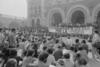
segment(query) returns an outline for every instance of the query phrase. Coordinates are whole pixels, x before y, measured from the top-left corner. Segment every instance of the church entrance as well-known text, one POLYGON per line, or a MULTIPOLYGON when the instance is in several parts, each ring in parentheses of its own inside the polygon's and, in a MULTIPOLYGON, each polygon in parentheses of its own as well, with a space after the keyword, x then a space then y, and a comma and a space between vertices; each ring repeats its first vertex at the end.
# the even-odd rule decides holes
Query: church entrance
POLYGON ((51 25, 54 26, 59 26, 59 23, 60 25, 63 21, 63 19, 61 13, 57 12, 53 14, 51 18, 51 25))
POLYGON ((96 19, 96 24, 97 26, 96 28, 99 32, 100 30, 100 10, 97 14, 96 19))
POLYGON ((85 22, 85 16, 83 12, 79 10, 78 10, 74 12, 73 11, 71 18, 71 23, 74 24, 84 24, 85 22))

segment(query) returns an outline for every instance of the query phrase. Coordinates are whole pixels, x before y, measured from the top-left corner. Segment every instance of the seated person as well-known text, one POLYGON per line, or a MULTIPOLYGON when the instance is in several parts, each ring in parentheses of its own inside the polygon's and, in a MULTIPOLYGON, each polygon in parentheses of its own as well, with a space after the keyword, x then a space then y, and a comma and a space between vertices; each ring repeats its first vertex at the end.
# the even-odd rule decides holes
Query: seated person
POLYGON ((62 59, 60 59, 59 58, 58 63, 56 67, 72 67, 73 65, 73 64, 70 60, 70 54, 64 54, 62 59))
POLYGON ((26 67, 31 63, 33 63, 33 59, 34 60, 32 56, 33 56, 34 52, 30 51, 29 51, 26 57, 25 56, 22 63, 22 67, 26 67))
POLYGON ((17 67, 17 63, 16 59, 12 58, 10 58, 7 62, 4 67, 17 67))
POLYGON ((46 52, 43 53, 39 55, 38 67, 50 67, 48 66, 50 65, 46 64, 48 56, 48 53, 44 53, 46 52))
POLYGON ((63 55, 62 47, 60 45, 56 51, 55 51, 53 55, 54 55, 56 61, 58 61, 58 59, 61 59, 63 55))
POLYGON ((53 63, 55 63, 55 59, 53 55, 53 49, 51 48, 50 47, 47 51, 49 55, 47 59, 47 64, 49 65, 53 63))
POLYGON ((78 62, 79 66, 82 67, 86 67, 87 65, 87 61, 85 59, 81 58, 78 62))

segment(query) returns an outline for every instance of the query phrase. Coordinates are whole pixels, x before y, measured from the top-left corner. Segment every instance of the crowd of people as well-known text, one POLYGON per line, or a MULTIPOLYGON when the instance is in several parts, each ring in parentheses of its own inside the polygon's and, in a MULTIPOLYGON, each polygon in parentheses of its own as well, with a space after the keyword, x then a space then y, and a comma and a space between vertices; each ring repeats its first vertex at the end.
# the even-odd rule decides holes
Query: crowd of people
POLYGON ((63 37, 57 36, 59 37, 53 36, 34 36, 33 33, 29 32, 14 30, 16 29, 4 30, 0 29, 0 67, 94 67, 94 63, 99 64, 100 62, 100 56, 99 58, 100 50, 100 45, 99 47, 100 41, 99 33, 98 31, 94 31, 92 36, 91 36, 87 39, 83 39, 76 37, 78 38, 73 39, 71 39, 75 37, 67 36, 68 37, 63 37))

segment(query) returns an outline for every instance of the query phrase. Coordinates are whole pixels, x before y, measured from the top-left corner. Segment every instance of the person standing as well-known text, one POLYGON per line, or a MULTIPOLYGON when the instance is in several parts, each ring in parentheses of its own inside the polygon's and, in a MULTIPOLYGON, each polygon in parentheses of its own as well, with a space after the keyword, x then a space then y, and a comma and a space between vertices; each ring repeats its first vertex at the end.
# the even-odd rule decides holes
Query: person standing
POLYGON ((0 30, 0 46, 4 46, 2 44, 5 37, 3 33, 1 27, 0 30))

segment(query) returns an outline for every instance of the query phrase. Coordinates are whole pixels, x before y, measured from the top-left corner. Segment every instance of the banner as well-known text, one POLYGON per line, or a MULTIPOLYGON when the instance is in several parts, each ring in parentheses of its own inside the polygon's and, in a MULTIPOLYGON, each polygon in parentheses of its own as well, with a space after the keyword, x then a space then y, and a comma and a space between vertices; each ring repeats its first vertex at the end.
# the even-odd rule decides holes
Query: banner
POLYGON ((57 32, 55 28, 49 28, 49 32, 56 33, 57 32))
POLYGON ((89 26, 90 27, 63 27, 65 28, 61 27, 56 29, 57 33, 61 34, 65 34, 76 35, 92 35, 92 33, 93 27, 89 26))

